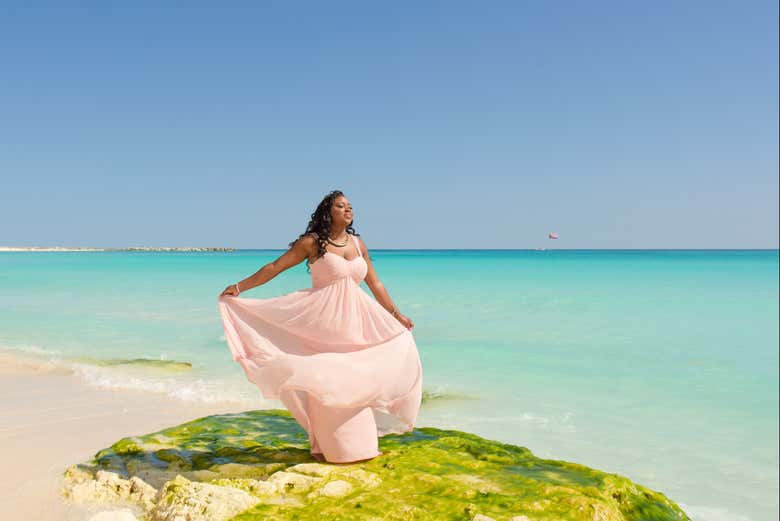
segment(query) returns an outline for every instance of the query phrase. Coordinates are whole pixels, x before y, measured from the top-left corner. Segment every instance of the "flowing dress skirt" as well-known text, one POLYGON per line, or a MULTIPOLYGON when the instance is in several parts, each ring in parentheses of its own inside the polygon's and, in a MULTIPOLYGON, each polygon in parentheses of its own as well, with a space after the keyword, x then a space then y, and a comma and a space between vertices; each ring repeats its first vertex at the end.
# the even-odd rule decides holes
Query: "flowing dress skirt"
POLYGON ((351 276, 334 277, 328 272, 331 279, 327 283, 268 299, 258 299, 221 296, 218 303, 226 337, 233 359, 241 365, 248 380, 258 387, 265 398, 280 400, 309 435, 311 453, 322 453, 329 462, 348 462, 371 458, 379 454, 377 437, 390 433, 403 433, 413 429, 420 408, 422 389, 422 368, 413 335, 359 286, 359 280, 351 276))

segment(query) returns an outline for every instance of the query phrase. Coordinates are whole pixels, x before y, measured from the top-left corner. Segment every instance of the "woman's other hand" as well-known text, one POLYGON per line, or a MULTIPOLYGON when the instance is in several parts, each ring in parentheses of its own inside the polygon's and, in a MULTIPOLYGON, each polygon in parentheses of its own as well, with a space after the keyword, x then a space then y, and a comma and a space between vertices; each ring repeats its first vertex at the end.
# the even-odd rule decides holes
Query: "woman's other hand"
POLYGON ((412 330, 414 326, 414 325, 411 319, 410 319, 401 313, 399 311, 395 316, 400 323, 404 325, 407 329, 412 330))
POLYGON ((235 284, 232 284, 225 288, 225 289, 221 294, 220 296, 237 296, 239 292, 238 291, 235 284))

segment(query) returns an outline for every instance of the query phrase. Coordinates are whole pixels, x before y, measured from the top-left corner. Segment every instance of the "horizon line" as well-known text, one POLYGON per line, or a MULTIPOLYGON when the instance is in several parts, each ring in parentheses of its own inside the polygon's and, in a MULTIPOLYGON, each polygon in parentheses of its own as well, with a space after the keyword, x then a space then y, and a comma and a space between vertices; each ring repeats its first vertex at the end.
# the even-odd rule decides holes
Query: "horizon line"
MULTIPOLYGON (((388 248, 372 247, 372 251, 581 251, 585 250, 606 251, 747 251, 780 251, 779 247, 758 248, 710 247, 697 248, 693 247, 656 247, 634 248, 595 248, 591 247, 571 248, 548 247, 502 248, 388 248)), ((174 251, 197 250, 220 251, 224 250, 241 251, 286 251, 286 248, 249 248, 227 247, 199 247, 195 246, 189 247, 145 246, 106 247, 98 246, 92 247, 80 246, 0 246, 0 251, 32 251, 44 249, 59 250, 92 251, 117 250, 161 250, 174 251)))

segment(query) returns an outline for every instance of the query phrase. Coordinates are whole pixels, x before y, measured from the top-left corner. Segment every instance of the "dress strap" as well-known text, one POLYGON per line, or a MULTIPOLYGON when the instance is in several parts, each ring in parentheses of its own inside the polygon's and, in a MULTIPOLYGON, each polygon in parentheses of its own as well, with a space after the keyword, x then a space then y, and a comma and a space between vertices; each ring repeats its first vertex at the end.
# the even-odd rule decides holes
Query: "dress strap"
POLYGON ((355 242, 356 247, 358 251, 359 256, 362 257, 362 253, 359 240, 355 235, 351 235, 351 236, 355 242))

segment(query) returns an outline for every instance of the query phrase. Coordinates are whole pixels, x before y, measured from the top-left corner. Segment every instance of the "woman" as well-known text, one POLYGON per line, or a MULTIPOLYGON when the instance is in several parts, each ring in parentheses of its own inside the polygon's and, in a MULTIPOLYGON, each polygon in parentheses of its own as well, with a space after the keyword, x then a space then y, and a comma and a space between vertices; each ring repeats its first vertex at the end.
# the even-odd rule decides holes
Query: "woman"
POLYGON ((412 334, 413 322, 398 310, 373 268, 368 250, 353 228, 353 208, 341 191, 335 190, 326 195, 313 214, 305 232, 290 244, 290 249, 252 275, 225 288, 218 301, 227 341, 235 361, 241 364, 248 379, 259 387, 264 397, 281 400, 309 436, 312 456, 319 461, 343 463, 367 460, 380 455, 377 437, 390 433, 403 433, 413 429, 421 403, 422 371, 418 351, 412 334), (250 299, 239 295, 270 280, 283 271, 304 261, 311 273, 312 287, 269 299, 250 299), (376 299, 371 298, 359 285, 364 279, 376 299))

